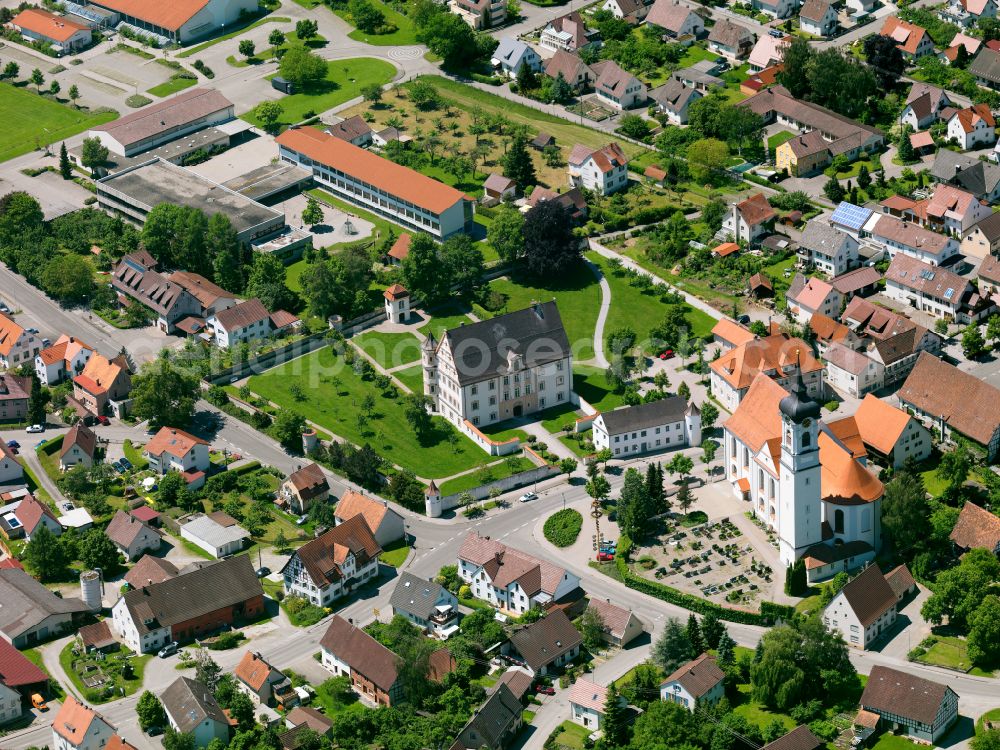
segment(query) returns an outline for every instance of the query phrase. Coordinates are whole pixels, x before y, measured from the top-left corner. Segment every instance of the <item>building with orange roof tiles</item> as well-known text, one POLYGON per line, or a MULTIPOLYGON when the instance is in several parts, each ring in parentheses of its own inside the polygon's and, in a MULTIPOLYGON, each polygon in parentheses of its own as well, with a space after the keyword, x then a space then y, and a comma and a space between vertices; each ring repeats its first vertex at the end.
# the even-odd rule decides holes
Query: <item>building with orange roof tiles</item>
POLYGON ((131 391, 131 374, 129 365, 124 355, 120 355, 110 360, 99 354, 93 354, 86 363, 81 373, 73 378, 74 390, 74 397, 94 415, 103 415, 109 407, 119 416, 123 416, 122 410, 126 408, 122 403, 131 391))
POLYGON ((710 364, 711 373, 710 377, 711 393, 730 412, 734 411, 747 393, 757 375, 764 374, 782 386, 788 386, 797 375, 801 372, 810 395, 820 399, 823 394, 823 365, 812 353, 812 349, 806 342, 783 333, 779 333, 762 338, 755 338, 724 353, 710 364))
POLYGON ((89 27, 39 8, 27 8, 16 15, 9 23, 29 42, 48 43, 56 52, 70 52, 89 46, 92 41, 92 32, 89 27))
POLYGON ((722 230, 737 243, 747 243, 755 241, 767 233, 772 226, 777 214, 763 193, 757 193, 738 203, 734 203, 730 208, 724 220, 722 230))
POLYGON ((747 344, 756 337, 749 330, 728 318, 720 318, 711 331, 714 343, 718 344, 722 352, 747 344))
POLYGON ((92 708, 80 702, 69 693, 52 722, 52 735, 53 745, 56 750, 102 750, 116 733, 116 729, 105 719, 92 708))
POLYGON ((430 177, 311 127, 290 128, 277 138, 280 160, 300 166, 310 171, 317 182, 340 198, 385 217, 408 229, 420 230, 440 239, 469 230, 473 222, 474 202, 468 195, 430 177))
POLYGON ((256 13, 258 9, 256 0, 172 0, 168 3, 155 0, 95 0, 94 5, 118 14, 120 20, 137 27, 145 32, 151 32, 175 42, 182 44, 209 36, 218 30, 239 21, 246 15, 256 13))
POLYGON ((869 393, 864 398, 854 416, 859 432, 871 459, 883 465, 898 468, 902 467, 907 459, 911 458, 918 463, 929 456, 932 450, 932 440, 929 431, 917 420, 907 412, 884 401, 869 393))
POLYGON ((68 376, 81 374, 86 364, 94 352, 92 347, 76 338, 62 334, 53 345, 41 350, 35 358, 35 371, 42 385, 50 386, 58 384, 68 376))
POLYGON ((880 513, 883 484, 867 466, 867 454, 859 426, 851 420, 841 420, 831 425, 822 422, 820 406, 797 374, 787 389, 763 372, 756 375, 745 397, 724 425, 725 472, 735 495, 748 503, 753 514, 778 536, 780 560, 787 565, 804 558, 809 581, 823 580, 845 570, 855 569, 874 558, 881 545, 880 513))
POLYGON ((0 313, 0 368, 7 369, 13 369, 26 362, 30 362, 39 353, 41 346, 39 339, 33 334, 29 333, 6 314, 0 313))
POLYGON ((339 525, 358 515, 362 516, 379 545, 384 547, 393 542, 404 537, 404 518, 398 513, 389 507, 385 501, 376 500, 354 491, 348 489, 342 496, 335 510, 335 523, 339 525))

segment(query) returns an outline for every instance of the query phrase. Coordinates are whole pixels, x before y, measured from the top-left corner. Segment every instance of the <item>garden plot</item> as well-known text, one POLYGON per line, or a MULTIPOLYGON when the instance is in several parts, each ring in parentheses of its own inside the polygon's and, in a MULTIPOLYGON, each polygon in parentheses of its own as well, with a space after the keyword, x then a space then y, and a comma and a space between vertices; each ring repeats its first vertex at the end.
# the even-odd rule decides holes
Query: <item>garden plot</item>
POLYGON ((589 97, 582 100, 571 107, 567 107, 568 111, 579 114, 588 119, 599 123, 612 117, 617 113, 607 108, 595 97, 589 97))
POLYGON ((639 574, 723 605, 753 606, 763 587, 770 586, 774 572, 754 554, 754 548, 749 539, 727 518, 713 523, 686 528, 669 521, 665 532, 659 536, 653 544, 639 549, 636 570, 639 574))

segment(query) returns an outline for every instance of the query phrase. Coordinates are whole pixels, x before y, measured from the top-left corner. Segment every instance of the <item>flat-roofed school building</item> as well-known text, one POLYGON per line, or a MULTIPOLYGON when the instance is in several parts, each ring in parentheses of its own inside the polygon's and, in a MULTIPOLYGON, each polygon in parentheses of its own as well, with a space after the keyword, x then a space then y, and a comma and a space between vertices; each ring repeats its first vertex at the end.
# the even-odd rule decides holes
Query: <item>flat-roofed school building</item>
POLYGON ((474 201, 462 192, 412 169, 395 163, 348 142, 310 127, 288 129, 276 139, 282 161, 309 169, 317 183, 342 199, 383 216, 405 227, 426 232, 439 239, 471 229, 474 217, 474 201))
POLYGON ((99 206, 110 213, 121 216, 141 226, 152 209, 161 203, 170 203, 199 209, 209 214, 222 213, 228 217, 240 241, 250 243, 282 232, 285 227, 284 213, 260 204, 243 195, 198 175, 192 171, 157 158, 103 178, 96 183, 99 206))

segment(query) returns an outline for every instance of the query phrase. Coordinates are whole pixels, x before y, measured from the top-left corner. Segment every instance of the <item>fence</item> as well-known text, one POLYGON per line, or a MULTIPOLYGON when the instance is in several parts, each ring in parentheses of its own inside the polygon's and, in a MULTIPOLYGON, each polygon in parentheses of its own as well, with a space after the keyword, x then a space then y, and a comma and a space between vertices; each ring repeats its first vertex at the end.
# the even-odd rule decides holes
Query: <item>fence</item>
POLYGON ((441 510, 450 510, 460 505, 460 499, 467 493, 476 501, 487 499, 495 488, 501 493, 533 484, 560 474, 560 470, 553 466, 545 465, 479 486, 470 490, 441 497, 441 510))

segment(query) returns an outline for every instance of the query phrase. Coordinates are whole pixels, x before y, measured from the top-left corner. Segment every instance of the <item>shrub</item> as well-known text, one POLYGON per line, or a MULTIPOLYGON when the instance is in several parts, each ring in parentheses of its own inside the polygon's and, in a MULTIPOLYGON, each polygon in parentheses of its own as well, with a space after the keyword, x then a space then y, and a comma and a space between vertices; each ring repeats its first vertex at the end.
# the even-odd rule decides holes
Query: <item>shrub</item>
POLYGON ((135 94, 128 97, 126 101, 127 106, 134 108, 139 108, 147 105, 151 103, 151 99, 142 95, 135 94))
POLYGON ((575 542, 582 528, 583 518, 579 512, 573 509, 563 509, 550 516, 544 524, 543 531, 546 539, 554 545, 561 548, 570 546, 575 542))
POLYGON ((246 638, 240 631, 228 631, 221 634, 217 637, 209 641, 205 644, 209 650, 228 650, 236 647, 246 638))

